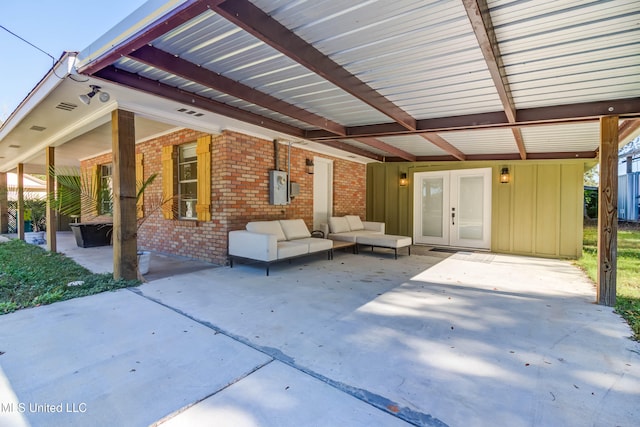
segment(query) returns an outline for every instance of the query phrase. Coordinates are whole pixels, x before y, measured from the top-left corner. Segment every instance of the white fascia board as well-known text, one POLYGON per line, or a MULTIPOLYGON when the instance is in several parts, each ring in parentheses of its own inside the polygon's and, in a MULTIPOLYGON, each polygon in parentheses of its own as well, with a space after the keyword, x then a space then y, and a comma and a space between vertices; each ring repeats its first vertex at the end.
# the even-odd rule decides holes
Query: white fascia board
POLYGON ((121 109, 132 112, 136 115, 167 124, 173 125, 177 128, 186 128, 212 134, 220 134, 221 130, 219 126, 209 121, 204 122, 196 118, 191 118, 188 116, 179 116, 175 113, 162 109, 155 109, 148 106, 142 106, 133 102, 121 101, 117 107, 121 109))
POLYGON ((117 104, 114 102, 104 106, 90 115, 84 117, 80 120, 67 126, 59 132, 42 141, 27 151, 21 152, 20 155, 12 159, 4 165, 0 165, 0 170, 9 170, 19 163, 27 163, 29 159, 43 152, 48 147, 57 147, 74 138, 110 121, 111 117, 110 112, 117 108, 117 104))
POLYGON ((0 142, 4 139, 23 119, 61 84, 68 76, 74 72, 77 52, 65 52, 61 58, 56 63, 20 104, 0 127, 0 142))
POLYGON ((140 33, 152 24, 180 5, 190 0, 149 0, 96 40, 84 49, 78 55, 78 61, 76 69, 80 69, 103 56, 123 43, 131 39, 140 33))

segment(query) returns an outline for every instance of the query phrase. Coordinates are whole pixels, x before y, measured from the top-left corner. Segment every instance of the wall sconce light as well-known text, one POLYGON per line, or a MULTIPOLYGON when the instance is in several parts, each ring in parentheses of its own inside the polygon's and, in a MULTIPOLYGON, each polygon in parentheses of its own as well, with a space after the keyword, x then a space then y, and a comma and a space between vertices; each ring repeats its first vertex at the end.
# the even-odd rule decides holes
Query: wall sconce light
POLYGON ((305 159, 305 163, 306 173, 309 174, 314 174, 314 163, 312 159, 307 159, 309 158, 305 159))
POLYGON ((500 183, 509 183, 510 179, 509 167, 504 167, 501 169, 500 178, 500 183))
POLYGON ((79 95, 79 98, 84 104, 89 105, 92 99, 95 95, 99 93, 99 98, 102 103, 106 102, 110 100, 110 95, 106 92, 102 92, 100 86, 94 85, 90 85, 91 90, 88 94, 79 95))
POLYGON ((402 173, 400 174, 400 178, 399 185, 402 186, 407 186, 408 184, 407 174, 406 173, 402 173))

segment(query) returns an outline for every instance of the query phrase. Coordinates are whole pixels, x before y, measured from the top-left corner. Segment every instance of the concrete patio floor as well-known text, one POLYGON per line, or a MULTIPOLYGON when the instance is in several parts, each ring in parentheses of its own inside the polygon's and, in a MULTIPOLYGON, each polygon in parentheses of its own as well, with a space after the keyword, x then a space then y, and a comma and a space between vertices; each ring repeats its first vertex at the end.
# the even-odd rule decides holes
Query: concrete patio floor
MULTIPOLYGON (((0 425, 39 425, 288 426, 391 426, 398 425, 463 426, 636 426, 640 415, 640 344, 629 339, 630 327, 610 308, 595 305, 595 288, 579 270, 566 261, 466 252, 447 254, 414 247, 411 257, 383 251, 337 252, 332 262, 319 255, 273 266, 268 278, 261 266, 240 264, 230 268, 154 254, 146 285, 24 310, 0 317, 0 425)), ((75 248, 62 234, 59 249, 94 271, 110 271, 111 248, 75 248)))

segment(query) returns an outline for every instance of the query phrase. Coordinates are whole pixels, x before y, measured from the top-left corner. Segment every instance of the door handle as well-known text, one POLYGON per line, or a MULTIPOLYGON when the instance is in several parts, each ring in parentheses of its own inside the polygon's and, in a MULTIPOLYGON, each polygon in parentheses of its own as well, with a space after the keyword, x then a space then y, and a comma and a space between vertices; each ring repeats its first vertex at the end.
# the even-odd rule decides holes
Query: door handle
POLYGON ((455 225, 455 208, 452 208, 451 216, 452 224, 453 225, 455 225))

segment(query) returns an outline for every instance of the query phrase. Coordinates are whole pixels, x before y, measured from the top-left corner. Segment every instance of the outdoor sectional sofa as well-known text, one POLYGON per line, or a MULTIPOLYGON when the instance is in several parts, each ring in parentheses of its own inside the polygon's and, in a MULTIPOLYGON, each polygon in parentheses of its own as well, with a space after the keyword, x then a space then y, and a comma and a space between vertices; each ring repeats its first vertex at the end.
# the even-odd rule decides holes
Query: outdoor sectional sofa
POLYGON ((247 223, 246 230, 238 230, 229 232, 229 248, 228 252, 231 266, 232 268, 234 259, 243 259, 261 262, 266 264, 266 273, 268 277, 270 264, 276 262, 326 251, 328 259, 332 258, 333 241, 328 239, 313 237, 302 219, 291 219, 289 220, 255 221, 247 223))
POLYGON ((397 260, 397 249, 407 247, 409 256, 412 242, 412 237, 385 234, 385 224, 380 222, 361 221, 360 217, 355 215, 347 215, 343 217, 331 217, 328 224, 322 224, 322 230, 329 239, 354 243, 357 251, 357 245, 364 245, 373 247, 389 248, 394 250, 395 257, 397 260))

